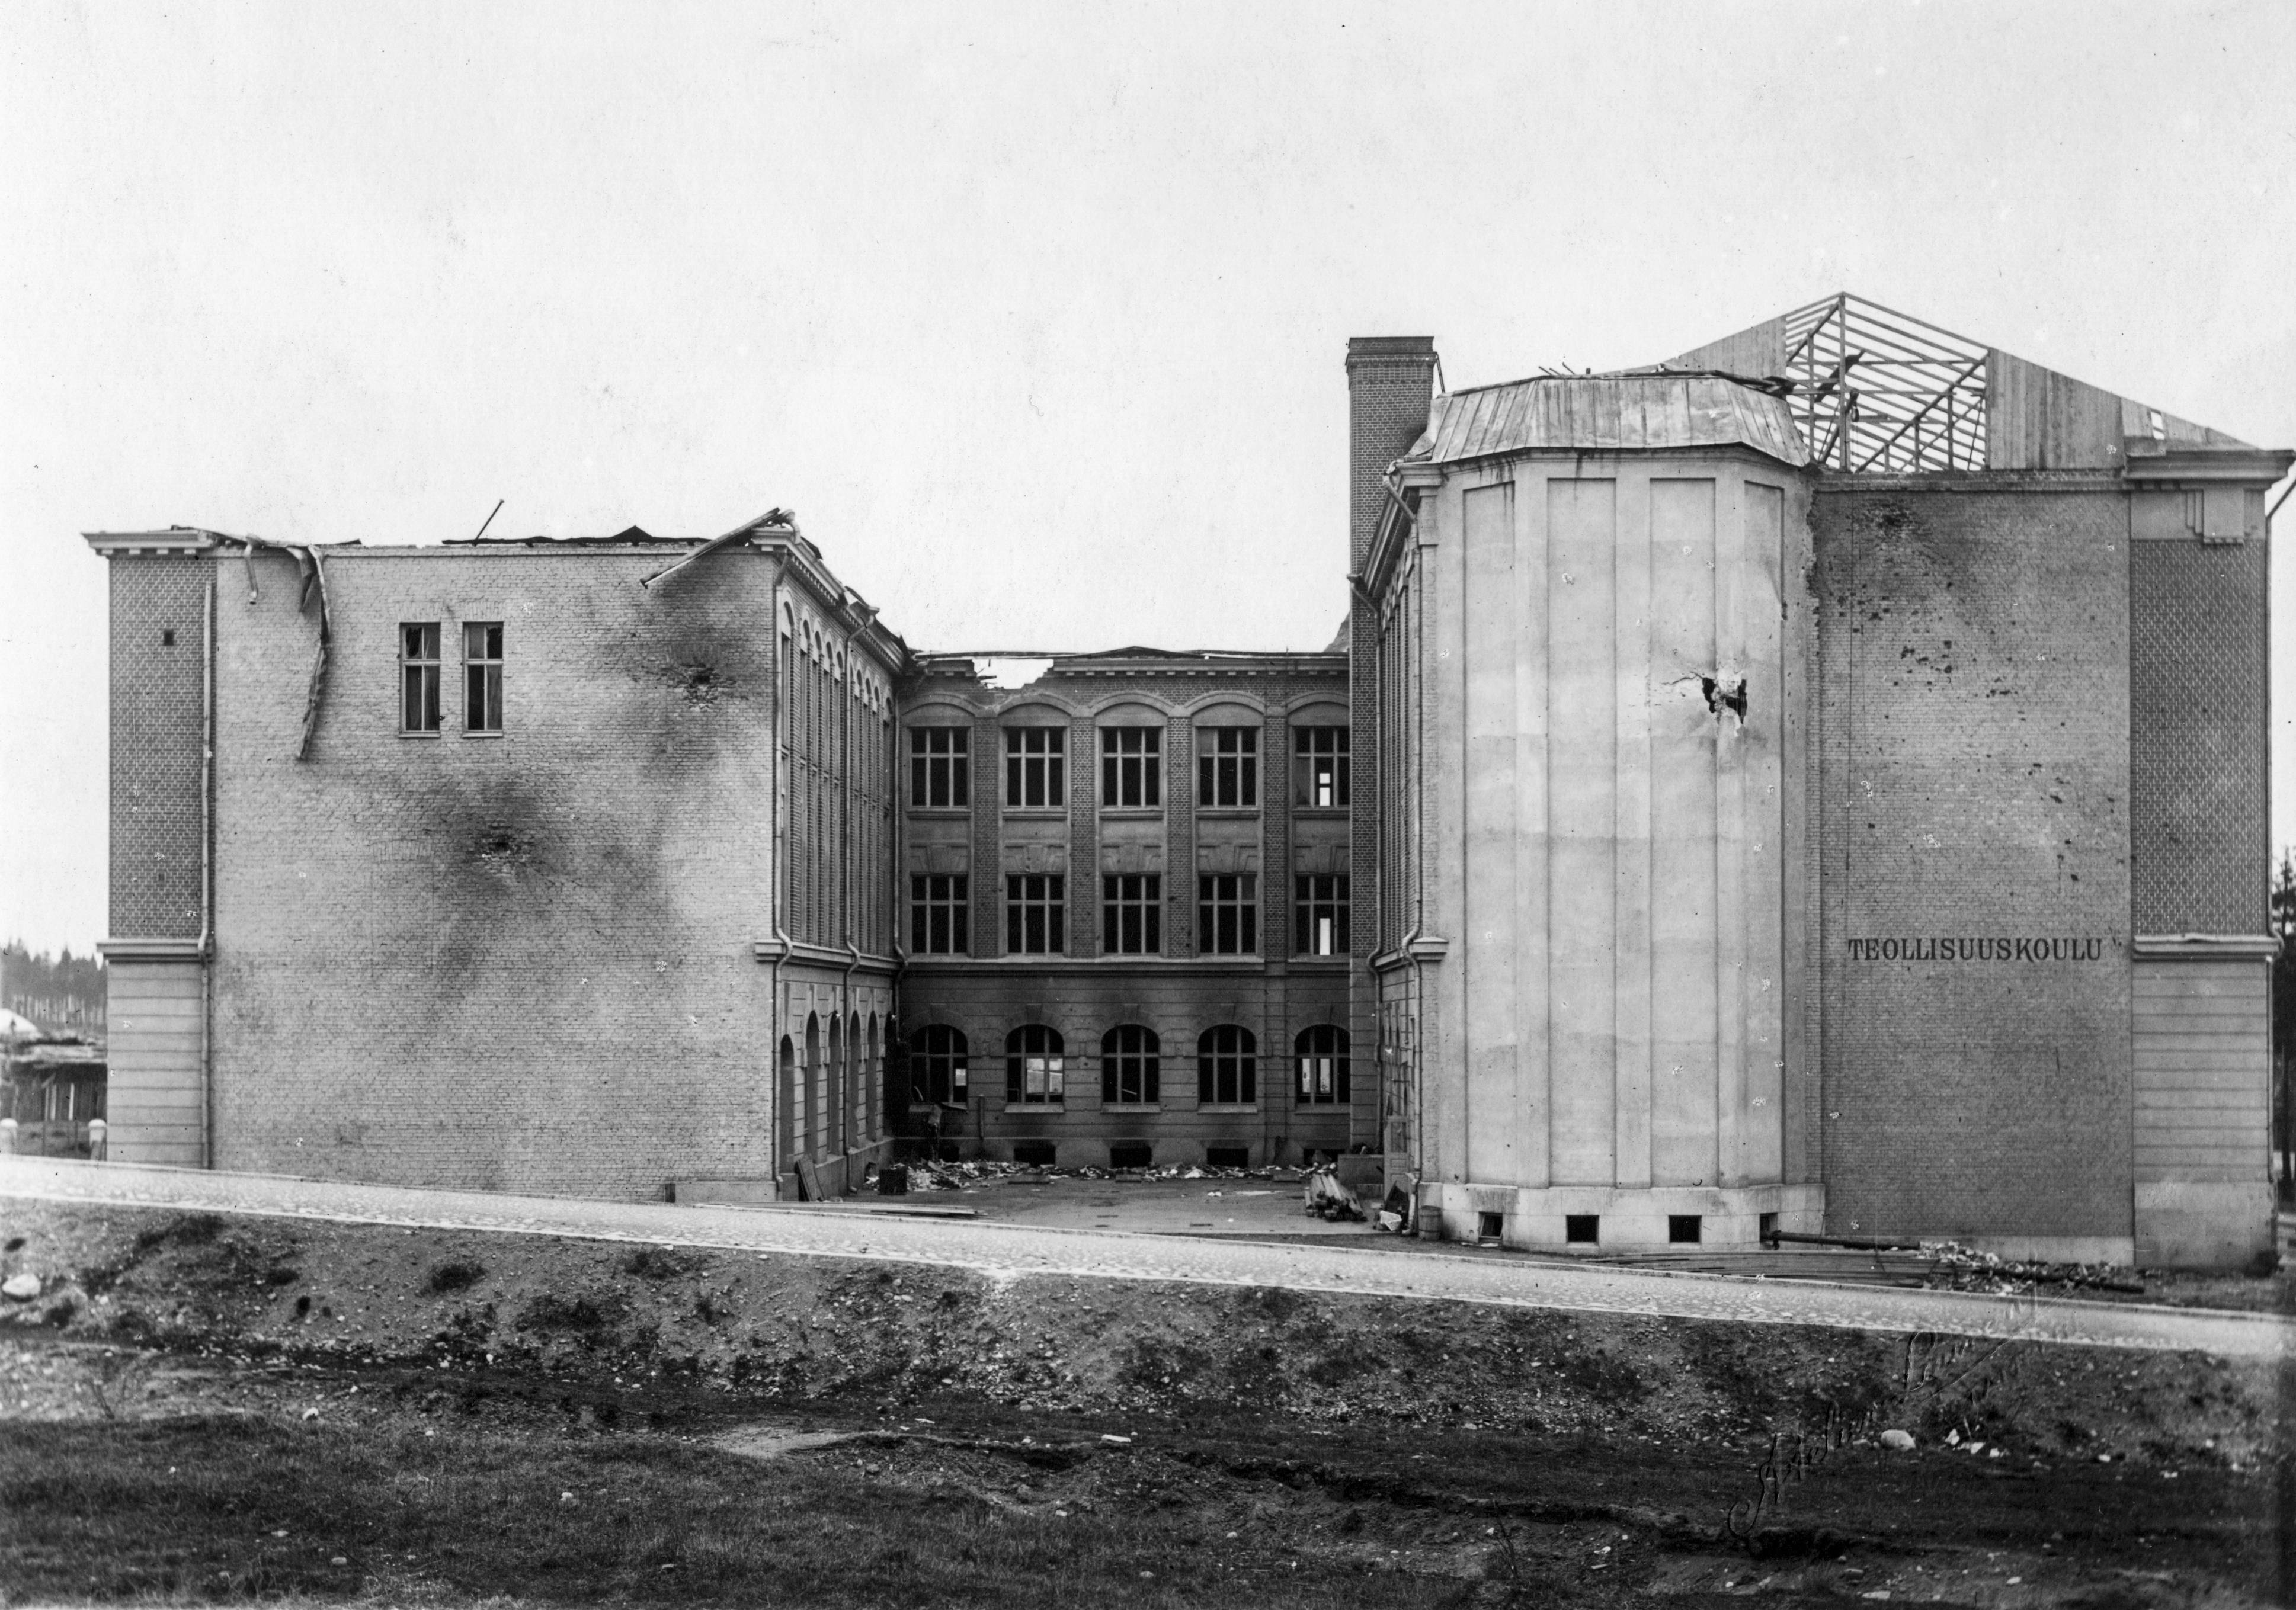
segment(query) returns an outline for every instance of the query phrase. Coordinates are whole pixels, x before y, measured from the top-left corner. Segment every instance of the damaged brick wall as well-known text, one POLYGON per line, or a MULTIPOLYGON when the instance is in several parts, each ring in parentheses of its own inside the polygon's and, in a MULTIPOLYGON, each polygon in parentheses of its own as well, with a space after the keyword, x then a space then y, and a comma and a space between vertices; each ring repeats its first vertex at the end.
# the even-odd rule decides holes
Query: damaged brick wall
POLYGON ((1820 1107, 1829 1227, 1839 1231, 1954 1234, 2013 1227, 2030 1236, 2126 1238, 2130 1232, 2127 508, 2117 486, 2035 478, 1964 490, 1928 483, 1821 487, 1813 510, 1822 653, 1820 794, 1824 1051, 1820 1107), (2083 942, 2064 959, 2034 960, 2034 940, 2083 942))
POLYGON ((768 932, 772 566, 754 553, 724 553, 649 593, 637 585, 660 554, 378 552, 330 557, 336 638, 326 699, 308 760, 293 759, 311 643, 285 561, 260 555, 261 599, 226 587, 219 608, 217 914, 215 1089, 218 1166, 429 1184, 625 1197, 656 1196, 672 1177, 771 1174, 768 980, 750 947, 768 932), (401 737, 397 629, 402 620, 442 623, 447 721, 437 737, 401 737), (504 623, 503 735, 462 734, 460 622, 504 623))

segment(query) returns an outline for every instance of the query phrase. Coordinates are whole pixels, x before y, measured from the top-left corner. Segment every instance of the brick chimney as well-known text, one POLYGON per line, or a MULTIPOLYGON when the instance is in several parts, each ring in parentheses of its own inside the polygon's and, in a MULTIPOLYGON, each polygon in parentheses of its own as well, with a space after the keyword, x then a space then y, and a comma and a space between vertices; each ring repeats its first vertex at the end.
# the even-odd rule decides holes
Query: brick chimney
POLYGON ((1349 339, 1346 364, 1350 396, 1350 573, 1360 571, 1386 500, 1380 483, 1387 466, 1410 448, 1425 429, 1429 417, 1436 361, 1432 337, 1358 337, 1349 339))

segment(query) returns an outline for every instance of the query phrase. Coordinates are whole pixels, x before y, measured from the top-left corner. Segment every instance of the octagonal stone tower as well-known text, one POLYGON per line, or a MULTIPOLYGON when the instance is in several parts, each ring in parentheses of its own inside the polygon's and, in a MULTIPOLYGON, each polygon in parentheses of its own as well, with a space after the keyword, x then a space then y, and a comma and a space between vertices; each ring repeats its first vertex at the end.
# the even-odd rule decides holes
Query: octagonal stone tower
POLYGON ((1790 605, 1809 560, 1806 454, 1781 396, 1716 372, 1543 378, 1435 397, 1427 432, 1389 471, 1385 511, 1358 576, 1363 609, 1374 615, 1374 721, 1383 835, 1374 980, 1390 1119, 1402 1118, 1424 1229, 1518 1246, 1752 1244, 1766 1228, 1818 1230, 1824 1204, 1794 1108, 1804 1057, 1806 687, 1815 634, 1809 609, 1790 605))

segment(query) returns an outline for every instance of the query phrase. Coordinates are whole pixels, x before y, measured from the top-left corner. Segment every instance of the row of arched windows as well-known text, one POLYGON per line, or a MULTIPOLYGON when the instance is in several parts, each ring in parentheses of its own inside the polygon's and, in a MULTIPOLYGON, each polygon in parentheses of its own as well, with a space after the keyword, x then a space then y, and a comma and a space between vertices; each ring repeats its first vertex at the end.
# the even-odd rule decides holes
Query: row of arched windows
MULTIPOLYGON (((1197 1099, 1201 1106, 1249 1106, 1259 1101, 1259 1052, 1256 1037, 1249 1028, 1220 1024, 1197 1036, 1197 1099)), ((1101 1099, 1108 1106, 1156 1105, 1161 1101, 1161 1046, 1157 1033, 1138 1024, 1111 1027, 1101 1039, 1101 1099)), ((1064 1100, 1066 1057, 1063 1036, 1051 1026, 1030 1023, 1013 1029, 1004 1037, 1005 1099, 1010 1105, 1061 1105, 1064 1100)), ((1345 1105, 1350 1101, 1349 1034, 1343 1027, 1319 1024, 1301 1031, 1293 1040, 1293 1099, 1301 1105, 1345 1105)), ((912 1099, 921 1103, 967 1101, 970 1050, 967 1035, 955 1027, 937 1024, 917 1030, 910 1038, 912 1099)))

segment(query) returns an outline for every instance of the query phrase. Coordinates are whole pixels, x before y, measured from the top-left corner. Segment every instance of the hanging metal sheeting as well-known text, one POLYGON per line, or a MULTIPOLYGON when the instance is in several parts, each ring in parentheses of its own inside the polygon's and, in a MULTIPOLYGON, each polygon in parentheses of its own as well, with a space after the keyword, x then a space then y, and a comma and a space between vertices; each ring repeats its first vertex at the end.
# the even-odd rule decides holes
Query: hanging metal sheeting
POLYGON ((196 528, 216 540, 242 544, 250 604, 258 595, 253 557, 258 549, 286 553, 296 560, 300 583, 298 602, 299 612, 308 610, 315 596, 318 603, 318 633, 303 719, 295 758, 306 760, 316 729, 328 666, 332 636, 331 609, 320 547, 283 543, 266 538, 196 528))
POLYGON ((705 556, 744 541, 767 529, 795 531, 794 516, 786 510, 776 508, 695 548, 665 568, 640 579, 642 587, 650 588, 657 583, 664 581, 705 556))

